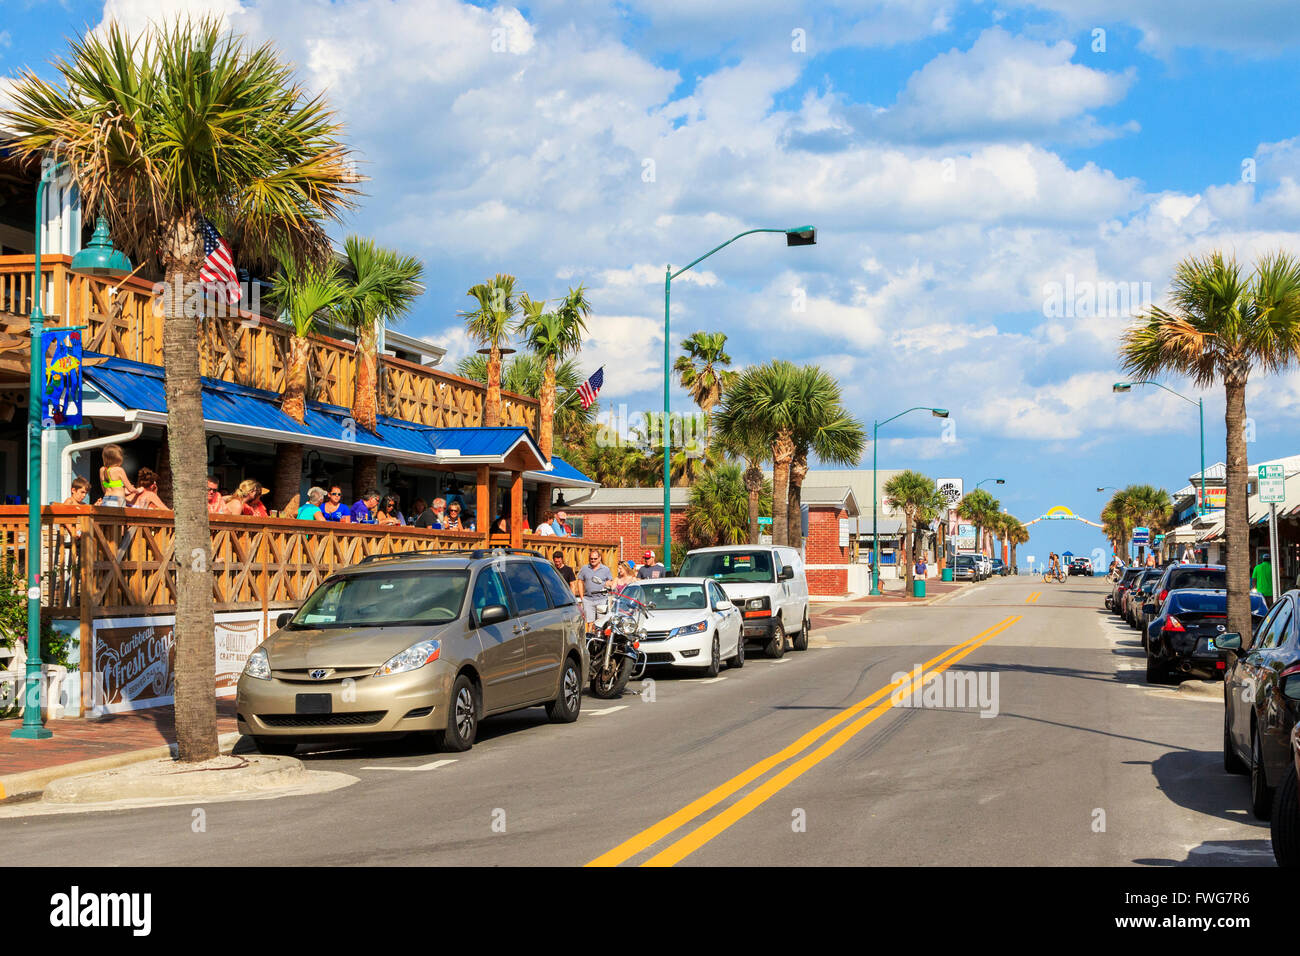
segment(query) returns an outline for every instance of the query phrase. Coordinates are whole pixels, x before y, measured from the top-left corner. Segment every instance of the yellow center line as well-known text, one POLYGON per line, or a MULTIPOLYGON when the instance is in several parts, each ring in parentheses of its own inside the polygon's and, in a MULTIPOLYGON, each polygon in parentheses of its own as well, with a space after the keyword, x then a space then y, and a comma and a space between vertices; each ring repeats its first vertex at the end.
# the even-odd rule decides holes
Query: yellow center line
MULTIPOLYGON (((760 777, 774 767, 804 751, 827 733, 913 679, 911 674, 908 678, 892 682, 866 698, 820 724, 777 753, 758 762, 666 818, 630 838, 614 848, 589 862, 586 866, 617 866, 661 840, 760 777)), ((923 671, 978 641, 993 635, 1020 618, 1008 619, 944 651, 922 665, 923 671)))
POLYGON ((1041 593, 1042 592, 1032 592, 1026 599, 1026 603, 1036 603, 1041 593))
MULTIPOLYGON (((893 698, 881 703, 827 740, 816 749, 784 769, 729 807, 645 862, 643 866, 672 866, 709 841, 836 751, 867 726, 893 707, 893 698)), ((991 632, 974 642, 965 642, 968 646, 924 674, 915 683, 923 683, 931 677, 941 673, 1017 622, 1021 617, 1013 616, 995 627, 991 632)))

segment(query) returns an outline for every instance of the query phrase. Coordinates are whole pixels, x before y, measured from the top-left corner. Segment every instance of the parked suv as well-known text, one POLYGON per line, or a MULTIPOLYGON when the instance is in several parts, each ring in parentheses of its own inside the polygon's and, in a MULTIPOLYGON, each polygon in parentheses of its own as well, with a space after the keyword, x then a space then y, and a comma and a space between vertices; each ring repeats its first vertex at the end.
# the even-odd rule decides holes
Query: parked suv
POLYGON ((302 741, 428 732, 445 749, 462 752, 472 747, 482 717, 542 704, 553 722, 577 720, 586 670, 583 616, 571 591, 550 562, 534 551, 474 551, 375 556, 326 578, 297 611, 280 615, 278 630, 251 653, 237 686, 237 725, 264 753, 289 754, 302 741))
POLYGON ((1074 576, 1078 575, 1087 576, 1093 576, 1093 571, 1091 561, 1088 557, 1075 557, 1070 562, 1068 566, 1068 576, 1074 576))
POLYGON ((679 572, 681 578, 711 578, 722 586, 728 598, 741 610, 743 617, 743 635, 746 640, 763 643, 767 657, 783 657, 787 635, 791 638, 792 649, 801 651, 807 648, 810 634, 808 585, 803 561, 797 549, 774 546, 731 546, 697 549, 689 552, 679 572))

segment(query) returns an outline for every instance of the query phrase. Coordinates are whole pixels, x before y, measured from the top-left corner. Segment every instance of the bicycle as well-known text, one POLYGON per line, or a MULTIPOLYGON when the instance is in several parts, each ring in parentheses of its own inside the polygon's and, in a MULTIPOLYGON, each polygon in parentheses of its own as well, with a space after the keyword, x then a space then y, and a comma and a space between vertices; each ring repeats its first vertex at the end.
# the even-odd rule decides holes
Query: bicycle
POLYGON ((1054 581, 1058 583, 1063 583, 1067 580, 1067 575, 1064 569, 1058 569, 1054 572, 1050 567, 1042 572, 1042 581, 1046 583, 1054 581))

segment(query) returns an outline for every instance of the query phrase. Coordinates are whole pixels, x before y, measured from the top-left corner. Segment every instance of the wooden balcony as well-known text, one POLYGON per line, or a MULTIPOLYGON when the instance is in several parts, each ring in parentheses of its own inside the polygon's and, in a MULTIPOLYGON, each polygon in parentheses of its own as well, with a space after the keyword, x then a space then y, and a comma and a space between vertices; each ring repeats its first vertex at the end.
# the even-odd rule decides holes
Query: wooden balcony
MULTIPOLYGON (((85 325, 84 341, 88 350, 159 366, 163 365, 161 306, 156 307, 152 284, 139 278, 127 278, 114 293, 115 281, 72 274, 69 256, 42 255, 42 272, 51 278, 50 294, 43 303, 43 312, 61 325, 85 325)), ((476 427, 482 425, 487 387, 471 380, 391 357, 380 357, 380 412, 400 419, 438 427, 476 427)), ((201 346, 203 375, 275 392, 282 390, 291 329, 286 325, 242 310, 235 316, 205 320, 201 346)), ((354 344, 321 335, 314 336, 310 355, 309 398, 344 407, 352 406, 357 366, 354 344)), ((0 310, 29 316, 34 285, 34 256, 0 256, 0 310)), ((533 399, 504 391, 502 425, 537 428, 538 403, 533 399)))

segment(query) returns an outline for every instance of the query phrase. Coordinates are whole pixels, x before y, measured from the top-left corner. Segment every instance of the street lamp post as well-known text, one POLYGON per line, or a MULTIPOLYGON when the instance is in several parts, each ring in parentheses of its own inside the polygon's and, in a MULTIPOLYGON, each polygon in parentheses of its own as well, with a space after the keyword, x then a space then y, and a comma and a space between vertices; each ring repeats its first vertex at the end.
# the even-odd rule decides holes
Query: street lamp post
POLYGON ((671 281, 718 251, 742 237, 757 233, 785 233, 788 246, 814 245, 816 241, 816 230, 812 225, 785 229, 763 228, 751 229, 740 233, 720 244, 676 271, 667 265, 665 275, 664 379, 663 442, 663 564, 671 571, 671 483, 670 479, 671 457, 670 401, 671 374, 670 335, 670 295, 671 281))
POLYGON ((1005 484, 1005 479, 999 478, 986 478, 976 483, 976 489, 981 485, 990 481, 993 481, 1000 485, 1005 484))
POLYGON ((872 597, 880 595, 879 580, 879 565, 880 561, 878 527, 879 497, 877 488, 878 434, 879 427, 913 411, 928 410, 934 417, 946 418, 950 415, 947 409, 917 406, 905 410, 885 420, 873 422, 873 435, 872 439, 873 453, 873 498, 872 502, 873 518, 873 543, 871 573, 871 587, 869 593, 872 597))
MULTIPOLYGON (((45 318, 42 310, 43 286, 41 255, 45 200, 48 184, 67 164, 48 163, 37 186, 33 302, 30 318, 30 355, 28 423, 27 649, 22 725, 11 733, 11 738, 33 740, 49 739, 54 734, 43 725, 40 703, 41 659, 40 633, 41 587, 41 506, 43 410, 41 397, 44 369, 41 341, 45 318)), ((112 246, 106 221, 100 216, 91 242, 73 257, 70 270, 79 274, 115 276, 131 274, 130 260, 112 246)))
POLYGON ((1203 399, 1194 400, 1158 382, 1146 380, 1115 383, 1112 388, 1113 393, 1128 393, 1134 385, 1154 385, 1197 407, 1198 411, 1200 427, 1200 499, 1197 510, 1198 515, 1204 514, 1209 510, 1205 490, 1205 449, 1203 399))

